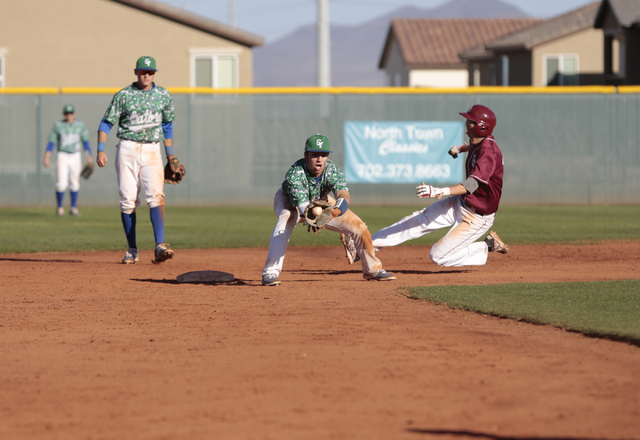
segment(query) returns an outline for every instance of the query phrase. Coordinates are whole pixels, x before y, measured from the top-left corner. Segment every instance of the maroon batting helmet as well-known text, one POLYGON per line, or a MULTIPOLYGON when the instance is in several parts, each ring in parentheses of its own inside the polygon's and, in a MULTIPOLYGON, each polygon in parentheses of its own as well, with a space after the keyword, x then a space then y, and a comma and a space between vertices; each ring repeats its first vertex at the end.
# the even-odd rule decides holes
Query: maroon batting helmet
POLYGON ((496 125, 497 119, 493 111, 487 107, 482 105, 474 105, 467 110, 469 111, 458 113, 467 119, 476 123, 472 130, 473 135, 480 137, 484 137, 491 135, 496 125))

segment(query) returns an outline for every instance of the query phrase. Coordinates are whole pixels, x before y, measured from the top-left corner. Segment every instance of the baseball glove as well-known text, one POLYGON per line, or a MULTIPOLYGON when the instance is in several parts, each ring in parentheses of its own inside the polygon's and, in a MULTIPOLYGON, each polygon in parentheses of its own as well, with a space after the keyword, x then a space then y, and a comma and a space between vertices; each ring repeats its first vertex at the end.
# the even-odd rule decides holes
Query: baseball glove
POLYGON ((184 166, 176 156, 172 156, 166 165, 164 171, 164 183, 176 184, 180 183, 184 178, 186 171, 184 166))
POLYGON ((317 200, 312 202, 306 207, 304 216, 309 232, 312 228, 315 234, 319 229, 323 229, 326 224, 332 219, 332 207, 331 203, 321 200, 317 200), (321 210, 321 213, 317 214, 313 212, 318 206, 321 210))
POLYGON ((92 161, 91 163, 87 162, 83 168, 80 174, 82 178, 87 179, 90 177, 94 169, 94 164, 92 161))

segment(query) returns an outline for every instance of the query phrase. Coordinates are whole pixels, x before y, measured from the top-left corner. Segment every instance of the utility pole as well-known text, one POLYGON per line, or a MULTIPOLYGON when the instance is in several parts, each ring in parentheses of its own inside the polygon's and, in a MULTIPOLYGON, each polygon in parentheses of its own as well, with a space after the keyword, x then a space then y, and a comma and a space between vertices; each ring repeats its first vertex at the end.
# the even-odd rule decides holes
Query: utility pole
POLYGON ((229 20, 229 25, 235 27, 235 1, 233 0, 229 0, 228 6, 229 20))
POLYGON ((331 87, 330 47, 330 33, 329 10, 329 0, 317 0, 318 8, 317 38, 318 52, 317 65, 318 63, 318 87, 331 87))

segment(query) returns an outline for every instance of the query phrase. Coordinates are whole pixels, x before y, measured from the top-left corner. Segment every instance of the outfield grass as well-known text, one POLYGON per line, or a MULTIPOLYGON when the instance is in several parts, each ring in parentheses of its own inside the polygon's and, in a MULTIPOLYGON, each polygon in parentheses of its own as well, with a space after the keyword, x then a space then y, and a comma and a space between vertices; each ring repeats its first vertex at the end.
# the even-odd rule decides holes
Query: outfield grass
MULTIPOLYGON (((508 206, 500 208, 494 227, 508 244, 577 243, 593 243, 605 240, 640 240, 640 206, 569 206, 515 207, 508 206)), ((82 208, 82 217, 56 217, 54 208, 0 208, 1 225, 0 232, 0 253, 98 250, 122 250, 126 245, 118 207, 82 208)), ((167 207, 165 240, 177 249, 196 248, 267 247, 276 218, 271 207, 167 207)), ((370 231, 375 232, 420 208, 419 206, 357 207, 353 209, 369 226, 370 231)), ((326 230, 316 235, 307 232, 300 224, 294 231, 291 246, 336 245, 337 235, 326 230)), ((141 206, 138 210, 137 232, 139 248, 152 250, 154 243, 148 208, 141 206)), ((405 245, 431 245, 441 238, 447 230, 441 230, 409 242, 405 245)))
POLYGON ((590 336, 603 337, 632 343, 640 347, 640 280, 627 280, 622 281, 559 283, 487 285, 477 286, 438 286, 409 288, 412 297, 438 303, 444 303, 453 308, 475 311, 496 316, 540 324, 547 324, 583 333, 590 336))

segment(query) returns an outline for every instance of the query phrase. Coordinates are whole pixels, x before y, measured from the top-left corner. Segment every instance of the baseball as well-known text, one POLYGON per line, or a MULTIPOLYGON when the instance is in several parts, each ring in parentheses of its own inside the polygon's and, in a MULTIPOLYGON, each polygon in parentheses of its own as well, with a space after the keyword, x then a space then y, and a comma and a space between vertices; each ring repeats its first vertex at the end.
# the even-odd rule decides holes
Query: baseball
POLYGON ((318 206, 317 206, 312 209, 312 212, 316 217, 322 214, 322 208, 318 206))

